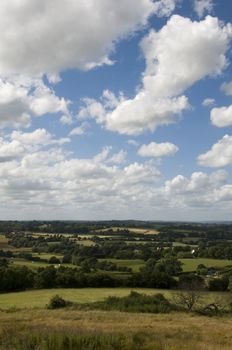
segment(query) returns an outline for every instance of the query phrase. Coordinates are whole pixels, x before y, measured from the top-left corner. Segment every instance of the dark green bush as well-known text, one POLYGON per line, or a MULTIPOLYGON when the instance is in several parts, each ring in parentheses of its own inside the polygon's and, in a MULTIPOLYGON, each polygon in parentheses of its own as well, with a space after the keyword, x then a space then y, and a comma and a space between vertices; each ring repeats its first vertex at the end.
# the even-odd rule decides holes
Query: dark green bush
POLYGON ((127 312, 131 312, 154 313, 165 313, 169 312, 174 309, 174 306, 170 304, 170 303, 162 294, 150 295, 151 296, 142 294, 132 291, 129 296, 123 297, 115 297, 113 296, 109 297, 103 302, 97 304, 97 307, 102 309, 109 310, 117 310, 127 312))
POLYGON ((63 308, 67 306, 71 306, 69 305, 73 304, 69 301, 64 300, 63 298, 58 295, 56 295, 51 298, 49 303, 47 307, 49 309, 54 309, 63 308))

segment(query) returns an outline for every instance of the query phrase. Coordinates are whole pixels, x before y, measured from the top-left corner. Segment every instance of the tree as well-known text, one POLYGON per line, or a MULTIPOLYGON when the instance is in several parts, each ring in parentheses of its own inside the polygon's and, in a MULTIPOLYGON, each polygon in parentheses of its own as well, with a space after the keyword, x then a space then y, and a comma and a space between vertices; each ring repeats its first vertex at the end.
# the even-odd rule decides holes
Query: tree
POLYGON ((193 274, 189 274, 185 275, 181 275, 179 279, 179 286, 180 290, 176 293, 174 294, 173 299, 176 304, 190 311, 195 307, 200 300, 201 298, 201 292, 204 288, 204 281, 200 276, 193 274))
POLYGON ((164 272, 172 276, 175 276, 182 272, 182 264, 176 257, 172 256, 167 256, 159 261, 155 266, 155 269, 160 272, 164 272))
POLYGON ((229 283, 229 278, 226 276, 225 276, 221 278, 216 278, 210 279, 208 283, 209 285, 209 290, 212 291, 226 291, 228 289, 229 283))
POLYGON ((48 263, 51 264, 60 264, 60 260, 55 256, 53 256, 49 259, 48 263))
POLYGON ((176 304, 182 307, 183 307, 189 311, 191 311, 201 299, 201 295, 198 290, 194 290, 183 290, 178 292, 173 295, 173 299, 176 304))

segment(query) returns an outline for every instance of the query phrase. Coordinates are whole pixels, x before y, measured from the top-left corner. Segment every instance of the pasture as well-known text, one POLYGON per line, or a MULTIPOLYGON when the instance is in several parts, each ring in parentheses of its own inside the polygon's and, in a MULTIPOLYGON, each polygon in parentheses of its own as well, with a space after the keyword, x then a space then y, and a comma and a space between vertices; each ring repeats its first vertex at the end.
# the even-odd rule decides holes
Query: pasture
POLYGON ((183 263, 182 267, 184 272, 187 272, 196 271, 198 265, 201 264, 206 265, 204 266, 209 267, 222 268, 228 266, 232 266, 232 260, 213 259, 201 258, 194 258, 192 259, 181 259, 179 260, 183 263))
MULTIPOLYGON (((132 289, 130 288, 82 288, 78 289, 53 289, 35 290, 2 294, 0 294, 0 309, 9 309, 14 307, 19 308, 44 308, 49 301, 51 297, 57 294, 65 299, 73 302, 82 304, 86 303, 90 303, 103 300, 109 296, 116 296, 120 297, 124 296, 129 295, 132 289)), ((146 294, 150 295, 161 292, 168 296, 172 295, 168 291, 151 289, 136 288, 132 290, 134 290, 146 294)))
MULTIPOLYGON (((18 292, 0 294, 0 310, 8 310, 13 308, 20 309, 26 309, 45 308, 51 298, 52 297, 57 294, 66 300, 81 304, 91 303, 103 300, 110 296, 114 296, 121 297, 129 295, 132 290, 143 294, 150 295, 161 293, 170 300, 172 300, 172 296, 177 292, 173 290, 151 289, 145 288, 72 288, 60 288, 56 289, 51 289, 33 290, 18 292)), ((216 299, 226 299, 230 298, 230 293, 216 292, 201 292, 202 297, 201 300, 206 303, 212 302, 216 299)))
POLYGON ((99 259, 99 261, 109 261, 116 264, 117 266, 122 267, 127 267, 131 268, 133 272, 139 272, 141 267, 143 267, 145 266, 145 262, 143 260, 139 259, 129 260, 131 259, 114 259, 108 258, 110 259, 99 259))

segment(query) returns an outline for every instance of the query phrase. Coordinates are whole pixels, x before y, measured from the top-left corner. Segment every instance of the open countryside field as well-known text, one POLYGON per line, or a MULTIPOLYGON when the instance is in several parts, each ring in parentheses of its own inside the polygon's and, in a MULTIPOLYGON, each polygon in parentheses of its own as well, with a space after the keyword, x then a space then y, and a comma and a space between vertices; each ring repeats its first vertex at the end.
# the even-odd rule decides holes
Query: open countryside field
MULTIPOLYGON (((20 292, 8 293, 0 294, 0 310, 8 310, 12 308, 23 309, 45 308, 51 298, 52 297, 57 294, 66 300, 71 301, 75 303, 82 304, 102 301, 110 296, 114 296, 121 297, 129 295, 132 290, 143 294, 150 295, 161 293, 167 298, 171 300, 176 291, 172 290, 153 289, 143 288, 85 288, 67 289, 61 288, 59 289, 51 289, 35 290, 20 292)), ((202 302, 208 303, 218 299, 230 299, 231 295, 230 293, 216 292, 202 292, 202 302)))
POLYGON ((127 227, 126 227, 115 226, 104 229, 94 231, 97 233, 98 232, 108 231, 109 229, 114 231, 115 232, 122 230, 130 230, 128 231, 136 233, 141 234, 148 234, 152 235, 160 233, 159 232, 158 230, 154 229, 141 228, 127 227))
POLYGON ((183 264, 183 266, 182 267, 184 272, 189 272, 194 271, 196 270, 198 265, 201 264, 205 265, 207 267, 213 267, 222 268, 226 266, 232 266, 232 260, 213 259, 201 258, 196 258, 194 259, 180 259, 180 260, 183 264))
MULTIPOLYGON (((36 269, 40 267, 45 267, 53 265, 46 262, 35 261, 35 262, 23 259, 18 258, 14 258, 13 260, 12 258, 10 265, 15 266, 25 266, 32 269, 36 269)), ((78 267, 76 265, 70 264, 62 264, 62 266, 72 268, 78 267)), ((54 266, 57 266, 59 264, 54 264, 54 266)))
POLYGON ((139 228, 127 227, 127 228, 129 231, 141 234, 152 235, 158 234, 160 232, 157 230, 153 229, 139 228))
POLYGON ((145 266, 145 262, 143 260, 139 259, 132 260, 126 259, 114 259, 108 258, 110 259, 99 259, 99 261, 109 261, 115 263, 117 266, 122 267, 127 267, 131 268, 133 272, 139 272, 141 267, 143 267, 145 266))
POLYGON ((32 255, 36 257, 40 257, 42 259, 49 259, 54 256, 58 258, 58 259, 62 259, 63 257, 63 255, 62 254, 52 253, 32 253, 32 255))
MULTIPOLYGON (((56 289, 34 290, 30 291, 0 294, 0 309, 8 309, 13 307, 20 308, 44 308, 49 301, 51 297, 57 294, 67 300, 77 303, 89 303, 103 300, 109 296, 116 296, 120 297, 128 295, 132 289, 130 288, 84 288, 82 289, 56 289)), ((134 290, 146 294, 150 295, 163 292, 167 296, 171 296, 170 292, 166 290, 145 289, 141 288, 136 288, 132 290, 134 290)))

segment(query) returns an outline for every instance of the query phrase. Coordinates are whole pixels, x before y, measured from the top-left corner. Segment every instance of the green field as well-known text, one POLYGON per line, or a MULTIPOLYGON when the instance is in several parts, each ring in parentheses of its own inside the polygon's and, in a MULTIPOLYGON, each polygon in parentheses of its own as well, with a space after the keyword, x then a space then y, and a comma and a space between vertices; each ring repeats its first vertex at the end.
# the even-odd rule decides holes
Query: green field
POLYGON ((32 255, 36 257, 40 257, 42 259, 50 259, 50 258, 55 256, 56 257, 59 259, 62 259, 63 257, 63 255, 55 253, 33 253, 32 255))
MULTIPOLYGON (((22 259, 18 259, 16 258, 11 260, 11 265, 20 266, 25 266, 32 269, 36 269, 40 267, 44 267, 51 266, 53 265, 45 262, 33 262, 28 260, 22 259)), ((68 264, 62 264, 62 266, 67 267, 73 268, 77 267, 76 265, 68 264)), ((54 266, 57 266, 59 264, 54 264, 54 266)))
MULTIPOLYGON (((20 308, 41 308, 45 307, 48 303, 51 297, 58 294, 67 300, 78 303, 88 303, 103 300, 109 296, 119 296, 119 297, 128 295, 132 289, 130 288, 85 288, 81 289, 54 289, 36 290, 3 294, 0 294, 0 309, 8 309, 13 307, 20 308)), ((153 294, 161 292, 166 294, 170 296, 170 292, 152 289, 139 289, 135 288, 135 290, 141 293, 149 294, 153 294)))
MULTIPOLYGON (((149 295, 160 293, 164 294, 168 299, 172 300, 172 295, 177 292, 173 290, 150 289, 146 288, 89 288, 67 289, 63 289, 51 289, 35 290, 20 292, 8 293, 0 294, 0 310, 5 310, 13 308, 26 309, 40 308, 44 308, 48 304, 51 297, 57 294, 65 299, 73 302, 82 304, 95 302, 98 301, 102 301, 109 296, 115 296, 122 297, 128 295, 132 290, 141 293, 149 295)), ((202 292, 202 301, 205 301, 207 303, 212 302, 216 299, 221 298, 219 299, 225 298, 230 295, 230 293, 212 292, 202 292)))
POLYGON ((178 242, 173 242, 172 245, 174 247, 184 247, 189 246, 194 248, 199 246, 197 245, 190 245, 186 243, 178 242))
POLYGON ((118 266, 123 267, 127 267, 131 268, 133 272, 139 272, 140 268, 144 266, 145 266, 145 262, 143 260, 139 259, 132 260, 126 259, 112 259, 108 258, 110 259, 99 259, 99 261, 109 261, 116 264, 118 266))
POLYGON ((202 258, 198 258, 194 259, 180 259, 180 260, 183 264, 183 266, 182 267, 184 272, 188 272, 195 271, 198 265, 201 264, 205 265, 207 267, 223 268, 224 267, 230 265, 232 266, 232 260, 211 259, 202 258))

